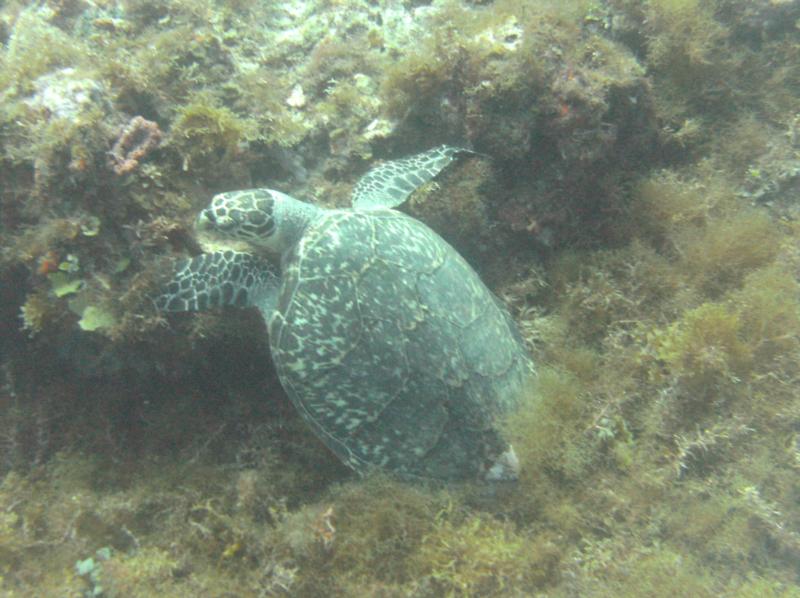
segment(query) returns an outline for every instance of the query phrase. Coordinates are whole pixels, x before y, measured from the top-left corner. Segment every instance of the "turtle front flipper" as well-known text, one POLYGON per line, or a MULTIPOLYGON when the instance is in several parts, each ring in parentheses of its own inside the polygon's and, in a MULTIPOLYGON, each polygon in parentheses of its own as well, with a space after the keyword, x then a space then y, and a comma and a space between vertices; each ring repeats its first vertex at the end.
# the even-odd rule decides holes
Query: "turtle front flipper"
POLYGON ((280 280, 273 265, 263 258, 246 253, 229 250, 198 255, 193 258, 179 261, 176 265, 172 278, 153 299, 157 309, 164 312, 183 312, 202 311, 213 308, 225 306, 242 307, 257 306, 265 313, 274 307, 280 280))
POLYGON ((445 145, 441 145, 425 152, 404 158, 383 163, 369 171, 356 183, 352 195, 352 204, 355 209, 384 208, 391 208, 401 205, 418 187, 431 180, 452 162, 458 154, 467 153, 475 154, 471 150, 445 145))

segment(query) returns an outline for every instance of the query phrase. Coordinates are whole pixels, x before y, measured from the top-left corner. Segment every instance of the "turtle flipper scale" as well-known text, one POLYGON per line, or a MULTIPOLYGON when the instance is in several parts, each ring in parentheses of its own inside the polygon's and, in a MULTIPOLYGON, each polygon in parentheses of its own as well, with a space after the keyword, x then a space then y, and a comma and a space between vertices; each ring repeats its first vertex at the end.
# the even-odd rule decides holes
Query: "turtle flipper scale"
POLYGON ((202 311, 222 306, 245 307, 254 306, 265 307, 265 303, 271 302, 279 286, 279 279, 272 265, 262 258, 246 253, 228 250, 202 254, 190 259, 182 260, 176 264, 172 278, 153 299, 157 309, 163 312, 187 312, 202 311))
POLYGON ((391 208, 401 205, 418 187, 431 180, 452 162, 458 154, 475 153, 470 150, 453 146, 441 145, 427 151, 401 159, 384 162, 366 173, 355 185, 352 195, 352 204, 355 209, 384 208, 391 208))

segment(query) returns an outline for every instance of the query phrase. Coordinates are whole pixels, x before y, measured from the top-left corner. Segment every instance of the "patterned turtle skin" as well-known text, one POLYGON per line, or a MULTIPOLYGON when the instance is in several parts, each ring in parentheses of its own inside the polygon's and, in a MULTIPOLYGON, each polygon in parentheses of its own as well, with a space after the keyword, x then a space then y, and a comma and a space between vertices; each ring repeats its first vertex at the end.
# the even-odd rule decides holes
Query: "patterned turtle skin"
POLYGON ((255 253, 265 248, 281 255, 280 277, 254 257, 223 251, 184 264, 157 303, 164 311, 186 311, 200 307, 192 289, 215 295, 217 304, 257 305, 267 321, 271 354, 281 383, 297 410, 321 440, 346 464, 361 474, 379 468, 410 478, 512 480, 517 474, 516 457, 499 430, 499 421, 515 407, 533 377, 533 367, 510 317, 468 263, 443 239, 423 223, 386 206, 401 203, 417 185, 430 179, 456 155, 447 147, 432 150, 439 165, 420 171, 419 164, 431 164, 421 155, 372 170, 356 187, 352 209, 322 209, 272 190, 258 189, 219 194, 198 218, 198 227, 227 238, 248 241, 255 253))

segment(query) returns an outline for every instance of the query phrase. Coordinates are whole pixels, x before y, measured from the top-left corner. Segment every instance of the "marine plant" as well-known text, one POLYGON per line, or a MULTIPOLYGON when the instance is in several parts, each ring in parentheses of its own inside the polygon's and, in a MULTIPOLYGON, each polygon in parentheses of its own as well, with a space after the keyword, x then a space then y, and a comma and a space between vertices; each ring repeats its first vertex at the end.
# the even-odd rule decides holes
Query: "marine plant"
POLYGON ((796 215, 798 82, 797 3, 732 0, 448 3, 387 5, 354 1, 306 5, 247 2, 127 0, 121 3, 50 2, 28 7, 9 1, 0 10, 0 428, 0 593, 81 596, 97 587, 74 564, 93 557, 101 588, 108 595, 318 595, 797 596, 800 525, 798 509, 800 317, 796 215), (510 304, 540 369, 539 385, 507 425, 523 467, 517 486, 490 490, 470 484, 435 487, 376 477, 355 480, 304 429, 277 388, 257 319, 246 313, 208 314, 165 322, 151 308, 148 296, 166 257, 197 253, 190 222, 213 188, 278 185, 341 206, 369 159, 396 157, 441 142, 468 141, 493 159, 471 158, 419 194, 410 209, 451 238, 490 285, 510 304), (164 132, 163 144, 127 175, 116 177, 107 160, 122 127, 138 114, 164 132), (41 91, 58 81, 90 102, 72 119, 54 118, 41 91))
POLYGON ((255 127, 252 121, 238 116, 225 106, 218 106, 210 97, 200 96, 180 109, 177 113, 174 123, 170 131, 169 143, 180 155, 183 169, 200 169, 216 161, 228 161, 234 159, 242 144, 255 136, 255 127))

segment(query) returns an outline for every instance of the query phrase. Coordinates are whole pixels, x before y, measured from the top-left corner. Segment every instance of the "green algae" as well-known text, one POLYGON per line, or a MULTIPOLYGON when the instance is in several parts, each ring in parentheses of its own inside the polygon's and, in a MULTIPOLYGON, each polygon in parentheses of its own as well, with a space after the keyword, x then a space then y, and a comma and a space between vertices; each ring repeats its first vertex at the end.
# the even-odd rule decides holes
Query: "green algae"
POLYGON ((254 135, 253 123, 238 117, 230 110, 224 107, 216 106, 205 97, 195 101, 179 110, 171 131, 171 144, 176 147, 182 159, 182 168, 189 171, 193 161, 208 166, 211 161, 225 161, 238 151, 239 145, 254 135))
POLYGON ((46 11, 9 4, 0 10, 0 316, 11 324, 2 341, 0 405, 0 590, 9 595, 82 596, 93 589, 74 564, 108 548, 111 555, 96 566, 104 595, 385 595, 797 596, 800 523, 798 509, 800 316, 796 214, 797 48, 791 9, 768 2, 713 1, 433 3, 425 34, 403 32, 398 16, 355 2, 330 2, 293 22, 282 7, 189 0, 172 4, 139 0, 84 17, 77 3, 47 3, 46 11), (513 488, 429 487, 383 478, 353 480, 300 423, 276 387, 260 324, 248 314, 208 314, 171 321, 172 333, 146 299, 165 255, 193 253, 190 219, 212 191, 260 184, 298 190, 335 204, 374 156, 390 157, 456 138, 493 158, 471 160, 412 200, 412 212, 445 233, 511 305, 540 367, 538 386, 507 426, 523 468, 513 488), (132 114, 158 123, 166 142, 125 178, 115 176, 105 156, 132 114), (115 307, 91 336, 51 283, 49 268, 70 255, 80 261, 81 305, 115 307), (73 120, 53 118, 39 94, 43 80, 68 68, 76 89, 98 92, 73 120))
POLYGON ((83 310, 78 325, 83 331, 96 331, 103 328, 108 329, 112 328, 117 324, 117 320, 113 313, 101 307, 89 305, 83 310))

